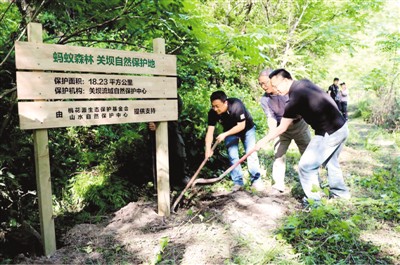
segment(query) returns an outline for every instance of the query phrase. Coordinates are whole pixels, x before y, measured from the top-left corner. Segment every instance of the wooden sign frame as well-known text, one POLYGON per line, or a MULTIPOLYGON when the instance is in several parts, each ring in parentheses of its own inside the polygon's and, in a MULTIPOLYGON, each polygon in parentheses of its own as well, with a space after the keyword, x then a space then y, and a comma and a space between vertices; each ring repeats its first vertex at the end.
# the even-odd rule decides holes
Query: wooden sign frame
POLYGON ((17 77, 17 85, 18 101, 21 129, 33 129, 33 135, 36 177, 39 205, 42 242, 45 255, 49 256, 56 251, 54 219, 53 215, 48 132, 47 128, 74 126, 159 121, 156 132, 156 164, 157 178, 158 212, 160 216, 170 216, 170 206, 169 168, 168 145, 168 127, 166 121, 178 119, 176 77, 164 77, 168 76, 176 76, 176 56, 165 54, 165 40, 160 38, 152 40, 154 53, 141 53, 125 51, 47 44, 42 44, 42 25, 38 23, 28 23, 28 42, 15 42, 17 77), (109 82, 114 79, 114 85, 93 83, 89 79, 96 80, 105 79, 109 82), (130 74, 160 75, 159 77, 153 76, 134 76, 130 74), (69 71, 59 73, 43 72, 45 71, 69 71), (64 82, 57 78, 68 78, 62 85, 58 82, 64 82), (69 121, 57 120, 69 116, 69 121), (118 84, 116 80, 126 80, 118 84), (134 98, 140 98, 144 100, 130 100, 134 98), (100 116, 107 119, 101 122, 100 116), (75 102, 74 99, 86 99, 75 102), (24 73, 20 70, 29 70, 24 73), (145 94, 142 89, 147 89, 145 94))

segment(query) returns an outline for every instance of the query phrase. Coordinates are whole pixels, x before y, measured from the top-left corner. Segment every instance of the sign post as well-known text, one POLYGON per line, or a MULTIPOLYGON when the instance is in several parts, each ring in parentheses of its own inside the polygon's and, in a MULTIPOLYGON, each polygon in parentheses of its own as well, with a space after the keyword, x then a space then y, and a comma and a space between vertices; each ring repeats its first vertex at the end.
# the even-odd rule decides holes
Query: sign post
MULTIPOLYGON (((169 167, 168 144, 168 126, 167 122, 160 122, 156 130, 156 156, 157 178, 158 209, 159 215, 168 217, 170 214, 170 196, 169 173, 169 167)), ((161 54, 165 54, 165 43, 164 39, 156 38, 158 39, 153 40, 153 49, 155 53, 161 54)))
MULTIPOLYGON (((37 187, 41 230, 41 238, 44 249, 44 254, 48 256, 54 253, 56 249, 56 244, 54 220, 53 216, 52 201, 51 176, 50 169, 50 163, 48 141, 48 133, 47 129, 38 129, 33 131, 34 154, 35 158, 35 167, 37 187)), ((41 24, 35 23, 28 23, 28 42, 41 43, 42 41, 42 28, 41 24)))
POLYGON ((37 23, 29 23, 28 28, 28 42, 15 42, 18 106, 21 130, 33 129, 36 174, 42 239, 45 256, 55 253, 56 246, 52 199, 48 133, 47 129, 72 126, 83 126, 140 122, 160 122, 156 132, 158 212, 160 216, 170 216, 169 168, 168 147, 168 128, 167 121, 178 120, 178 114, 176 68, 176 56, 165 54, 165 40, 156 38, 153 42, 154 53, 142 53, 127 51, 48 44, 42 44, 42 25, 37 23), (131 74, 146 74, 141 76, 131 74))

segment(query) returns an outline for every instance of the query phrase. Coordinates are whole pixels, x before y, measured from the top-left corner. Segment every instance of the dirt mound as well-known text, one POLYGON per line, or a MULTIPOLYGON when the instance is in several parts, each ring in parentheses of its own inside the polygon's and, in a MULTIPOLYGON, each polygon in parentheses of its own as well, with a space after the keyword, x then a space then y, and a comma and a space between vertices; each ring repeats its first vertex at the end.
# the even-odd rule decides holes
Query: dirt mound
POLYGON ((98 264, 115 263, 144 264, 155 263, 160 257, 173 263, 186 264, 222 264, 227 260, 231 260, 236 256, 245 254, 250 245, 258 245, 272 248, 279 243, 275 238, 274 233, 282 217, 286 216, 298 203, 287 194, 277 197, 261 196, 248 191, 240 191, 233 193, 207 195, 203 197, 199 193, 196 206, 180 209, 168 218, 159 217, 156 211, 157 205, 153 202, 134 202, 130 203, 115 213, 113 218, 102 224, 79 224, 66 233, 64 238, 65 246, 57 250, 55 254, 48 258, 25 259, 20 263, 27 264, 83 264, 93 263, 98 264))

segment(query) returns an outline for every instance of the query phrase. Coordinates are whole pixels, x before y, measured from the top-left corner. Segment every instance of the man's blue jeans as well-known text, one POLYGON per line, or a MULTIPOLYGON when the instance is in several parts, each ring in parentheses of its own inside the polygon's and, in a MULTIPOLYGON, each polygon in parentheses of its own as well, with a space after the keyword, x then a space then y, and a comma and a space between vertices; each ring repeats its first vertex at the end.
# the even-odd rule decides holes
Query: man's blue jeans
MULTIPOLYGON (((244 148, 247 154, 256 144, 256 135, 255 126, 249 130, 242 136, 232 135, 225 138, 225 146, 227 147, 228 155, 230 160, 231 166, 239 160, 239 139, 243 142, 244 148)), ((257 152, 253 152, 247 159, 247 164, 251 177, 251 183, 260 178, 260 170, 259 161, 258 157, 257 152)), ((230 174, 233 181, 235 185, 239 185, 243 186, 244 184, 243 179, 243 175, 241 165, 239 165, 233 169, 230 174)))
POLYGON ((338 130, 330 135, 327 133, 323 136, 317 135, 312 138, 301 158, 299 164, 299 173, 300 181, 306 196, 311 199, 320 200, 321 198, 319 191, 320 184, 319 181, 319 167, 322 165, 326 165, 328 172, 328 181, 331 195, 344 198, 350 198, 350 193, 344 181, 342 172, 339 164, 338 157, 343 147, 348 134, 348 127, 346 123, 338 130))

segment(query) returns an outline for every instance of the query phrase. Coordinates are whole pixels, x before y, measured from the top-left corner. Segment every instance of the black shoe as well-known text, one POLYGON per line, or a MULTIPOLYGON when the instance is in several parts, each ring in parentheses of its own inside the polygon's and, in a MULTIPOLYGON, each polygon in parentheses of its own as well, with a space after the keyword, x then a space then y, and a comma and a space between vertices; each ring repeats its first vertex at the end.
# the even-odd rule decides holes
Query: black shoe
POLYGON ((189 183, 191 179, 188 177, 184 177, 183 181, 182 179, 182 184, 185 186, 189 183))
POLYGON ((172 189, 177 190, 182 190, 186 187, 190 180, 188 177, 184 177, 183 179, 179 181, 175 181, 171 183, 172 189))

